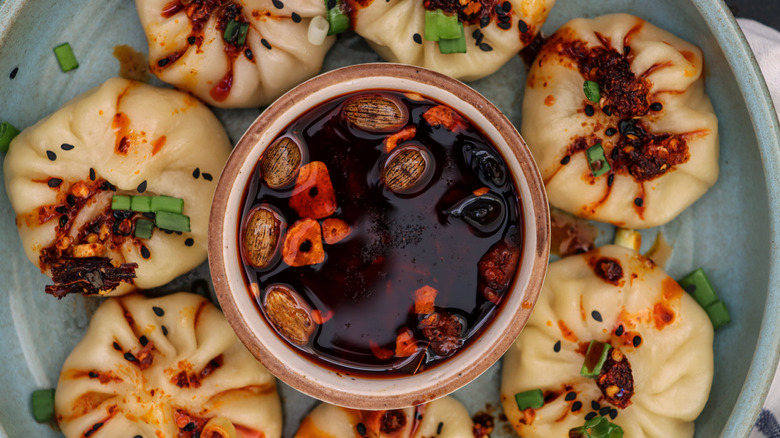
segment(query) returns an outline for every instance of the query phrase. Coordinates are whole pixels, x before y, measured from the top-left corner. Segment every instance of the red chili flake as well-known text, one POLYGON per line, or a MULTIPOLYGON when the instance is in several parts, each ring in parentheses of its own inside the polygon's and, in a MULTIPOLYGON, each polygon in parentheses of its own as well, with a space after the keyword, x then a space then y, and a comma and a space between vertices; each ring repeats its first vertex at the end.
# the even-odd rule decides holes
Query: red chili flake
POLYGON ((329 174, 327 167, 323 162, 318 161, 314 161, 301 166, 292 195, 289 202, 291 208, 297 212, 301 217, 306 218, 318 219, 332 215, 337 209, 337 203, 334 189, 329 174))
POLYGON ((326 243, 331 245, 339 242, 347 237, 351 234, 351 228, 346 222, 341 219, 335 218, 327 218, 322 223, 322 229, 323 237, 326 243))
POLYGON ((387 137, 384 141, 384 149, 386 153, 389 153, 397 147, 399 143, 410 140, 414 138, 416 134, 416 128, 414 125, 410 125, 391 135, 387 137))
POLYGON ((443 126, 447 129, 454 132, 464 129, 468 127, 467 123, 452 109, 446 106, 440 105, 431 108, 423 114, 423 118, 433 127, 443 126))
POLYGON ((605 257, 597 258, 593 258, 589 260, 589 263, 594 272, 598 277, 607 282, 614 285, 618 285, 623 276, 623 270, 619 261, 616 259, 605 257))
POLYGON ((495 304, 499 302, 501 297, 509 287, 513 279, 519 264, 520 254, 520 250, 518 246, 505 240, 502 240, 493 245, 488 251, 480 260, 478 264, 478 273, 481 292, 486 299, 495 304))
POLYGON ((399 330, 397 335, 395 353, 396 357, 407 357, 412 355, 417 352, 417 341, 414 336, 411 330, 407 328, 403 328, 399 330))
POLYGON ((433 313, 435 309, 434 306, 435 299, 438 293, 436 289, 427 285, 417 289, 414 293, 414 312, 419 315, 427 315, 433 313))
POLYGON ((330 320, 334 315, 334 311, 330 310, 323 312, 317 309, 312 311, 312 319, 316 324, 321 325, 330 320))
POLYGON ((462 324, 460 320, 454 315, 444 312, 437 312, 431 314, 420 322, 420 326, 423 336, 430 341, 430 347, 437 355, 444 356, 449 356, 455 353, 460 347, 462 324))
POLYGON ((387 360, 393 357, 393 351, 385 348, 380 347, 377 343, 372 340, 369 340, 369 346, 373 354, 377 359, 382 360, 387 360))

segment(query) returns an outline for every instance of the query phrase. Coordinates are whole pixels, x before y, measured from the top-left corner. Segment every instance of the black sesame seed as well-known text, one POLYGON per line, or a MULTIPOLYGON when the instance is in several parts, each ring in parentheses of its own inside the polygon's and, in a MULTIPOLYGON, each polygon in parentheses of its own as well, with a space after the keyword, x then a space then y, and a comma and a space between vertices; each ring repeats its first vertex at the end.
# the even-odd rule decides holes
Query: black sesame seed
POLYGON ((69 193, 66 197, 66 201, 70 206, 75 205, 75 199, 74 195, 70 194, 69 193))
POLYGON ((130 219, 134 214, 135 213, 131 210, 124 210, 126 211, 122 211, 122 217, 125 219, 130 219))
POLYGON ((422 44, 422 38, 420 34, 419 33, 415 33, 413 36, 413 41, 418 44, 422 44))
POLYGON ((502 5, 502 9, 507 12, 510 12, 512 8, 512 5, 510 1, 504 1, 502 5))
POLYGON ((197 40, 196 37, 192 36, 191 36, 187 38, 187 42, 191 45, 195 44, 197 40))
POLYGON ((213 368, 217 368, 219 367, 219 363, 215 360, 211 360, 209 363, 209 365, 213 368))
POLYGON ((499 21, 502 22, 508 22, 512 19, 507 15, 499 15, 498 18, 499 21))
POLYGON ((651 110, 657 112, 662 110, 663 109, 663 105, 660 103, 658 102, 656 102, 652 104, 651 103, 650 108, 651 110))
POLYGON ((555 353, 560 352, 561 348, 561 342, 559 339, 554 345, 554 351, 557 352, 555 353))
POLYGON ((609 413, 610 418, 613 420, 617 417, 618 413, 617 409, 614 409, 613 407, 609 413))
POLYGON ((244 53, 246 57, 250 60, 254 59, 253 58, 253 51, 252 53, 251 49, 246 49, 244 53))
POLYGON ((140 249, 141 254, 144 259, 149 259, 151 255, 149 250, 146 246, 142 245, 140 249))
POLYGON ((595 113, 595 109, 590 105, 586 105, 584 112, 589 117, 593 116, 595 113))
POLYGON ((58 178, 50 178, 47 183, 49 187, 56 188, 54 187, 59 187, 62 183, 63 182, 62 179, 58 178))
POLYGON ((480 20, 480 28, 484 28, 485 27, 489 24, 490 20, 490 16, 488 15, 484 15, 480 20))
POLYGON ((607 182, 608 187, 610 187, 613 185, 614 181, 614 173, 611 173, 608 175, 607 182))
POLYGON ((85 432, 84 435, 85 438, 89 438, 94 432, 94 430, 90 429, 85 432))
POLYGON ((518 29, 521 33, 525 33, 529 30, 528 26, 526 22, 522 20, 519 20, 518 23, 518 29))
POLYGON ((616 134, 617 132, 618 131, 614 128, 610 128, 612 127, 605 129, 605 135, 608 136, 612 136, 616 134))
POLYGON ((612 110, 611 106, 607 105, 603 107, 602 110, 606 115, 611 116, 612 116, 612 110))
POLYGON ((327 0, 327 9, 331 9, 336 7, 337 3, 337 1, 335 0, 327 0))
POLYGON ((568 401, 572 401, 572 400, 576 399, 576 393, 572 391, 573 392, 568 392, 565 397, 565 400, 568 401))
POLYGON ((204 173, 206 172, 202 173, 202 177, 206 180, 208 181, 212 181, 213 179, 212 175, 209 173, 204 173))
POLYGON ((59 206, 55 208, 55 212, 62 214, 66 213, 67 211, 67 207, 65 206, 59 206))
POLYGON ((75 146, 72 145, 67 143, 63 143, 62 145, 61 143, 61 149, 65 151, 69 151, 73 149, 74 149, 75 146))
POLYGON ((592 318, 598 322, 602 322, 603 320, 602 316, 599 311, 594 310, 591 314, 592 318))
POLYGON ((185 243, 186 246, 190 247, 194 245, 194 240, 191 238, 187 238, 184 243, 185 243))
POLYGON ((90 378, 96 378, 100 375, 99 374, 93 371, 90 371, 88 374, 90 378))
POLYGON ((159 67, 163 67, 169 63, 169 59, 165 58, 158 60, 157 64, 159 67))
POLYGON ((146 191, 147 187, 147 182, 145 179, 143 182, 138 185, 137 190, 140 193, 142 193, 146 191))
POLYGON ((622 336, 622 335, 624 332, 624 326, 622 325, 618 325, 620 326, 616 329, 615 334, 617 336, 622 336))
POLYGON ((506 13, 506 11, 504 11, 503 6, 500 4, 496 4, 495 8, 494 8, 496 13, 499 15, 505 15, 506 13))
POLYGON ((195 179, 199 178, 201 173, 199 168, 196 168, 192 173, 193 178, 195 178, 195 179))
POLYGON ((602 408, 599 411, 599 415, 604 416, 609 414, 612 409, 611 407, 607 406, 602 408))
POLYGON ((10 79, 14 79, 16 76, 18 72, 19 68, 17 67, 16 67, 11 71, 10 75, 10 79))
POLYGON ((96 173, 94 169, 95 168, 90 168, 89 173, 89 177, 91 181, 95 181, 96 179, 96 173))
POLYGON ((443 422, 439 422, 438 426, 437 427, 437 435, 440 435, 442 432, 443 426, 443 422))
POLYGON ((560 164, 562 165, 566 165, 570 162, 570 158, 572 158, 568 155, 566 155, 560 160, 560 164))
POLYGON ((143 436, 139 435, 137 435, 132 438, 143 438, 143 436))
POLYGON ((193 422, 188 422, 182 429, 183 431, 187 431, 187 432, 195 430, 197 427, 197 425, 193 422))
POLYGON ((163 309, 159 307, 155 306, 153 306, 152 309, 155 314, 159 317, 165 316, 164 315, 165 313, 163 309))
POLYGON ((46 154, 49 160, 51 161, 55 161, 57 157, 55 153, 52 151, 46 151, 46 154))
POLYGON ((298 14, 294 12, 291 15, 292 20, 296 23, 300 23, 302 20, 301 16, 298 14))
POLYGON ((594 412, 590 412, 583 418, 587 421, 592 419, 596 417, 597 414, 594 412))
POLYGON ((417 413, 416 416, 417 420, 422 420, 422 415, 421 413, 417 413))
POLYGON ((641 337, 639 335, 635 335, 632 341, 633 342, 633 346, 636 347, 640 346, 640 345, 642 341, 641 337))
POLYGON ((284 7, 284 3, 279 0, 273 0, 273 2, 272 2, 275 8, 276 7, 278 9, 283 9, 284 7))
POLYGON ((612 150, 611 155, 612 160, 614 161, 618 159, 620 150, 618 147, 614 147, 612 150))
POLYGON ((168 331, 167 327, 163 325, 161 328, 164 335, 166 336, 168 335, 168 331))
POLYGON ((141 215, 149 219, 155 219, 156 217, 155 213, 151 212, 145 212, 141 215))
POLYGON ((593 400, 591 402, 591 406, 592 410, 597 411, 601 408, 600 404, 597 401, 593 400))
POLYGON ((629 46, 624 46, 623 50, 626 55, 631 52, 631 47, 629 46))
POLYGON ((124 358, 129 361, 132 362, 138 361, 137 360, 137 359, 132 353, 128 352, 124 354, 124 358))
POLYGON ((572 412, 576 412, 582 409, 582 402, 578 401, 577 401, 572 404, 571 409, 572 412))
POLYGON ((104 425, 102 424, 104 423, 100 422, 93 425, 92 430, 94 431, 98 429, 104 425))
POLYGON ((367 431, 366 428, 366 426, 362 423, 358 423, 356 427, 356 429, 358 433, 361 437, 365 436, 367 431))
POLYGON ((140 341, 141 345, 145 347, 148 343, 148 338, 144 335, 142 335, 139 339, 139 343, 140 341))
POLYGON ((634 199, 634 204, 639 207, 642 207, 643 205, 643 199, 640 197, 634 199))
POLYGON ((68 221, 69 220, 67 215, 61 215, 59 219, 59 224, 60 228, 64 228, 68 221))
POLYGON ((502 29, 507 30, 511 28, 511 23, 505 22, 501 22, 497 23, 497 26, 502 29))
POLYGON ((271 45, 270 44, 265 38, 261 39, 261 44, 262 42, 263 46, 270 50, 272 49, 271 45))
POLYGON ((478 45, 479 49, 485 52, 488 52, 493 50, 492 46, 486 43, 482 43, 478 45))

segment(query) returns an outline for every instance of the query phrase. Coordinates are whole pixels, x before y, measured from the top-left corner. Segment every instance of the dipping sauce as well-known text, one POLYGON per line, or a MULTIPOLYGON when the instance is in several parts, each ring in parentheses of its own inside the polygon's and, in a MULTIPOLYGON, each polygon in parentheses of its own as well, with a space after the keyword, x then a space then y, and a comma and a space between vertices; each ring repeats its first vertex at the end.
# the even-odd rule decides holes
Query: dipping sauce
POLYGON ((521 215, 517 190, 504 160, 482 131, 453 109, 417 94, 386 90, 369 90, 334 98, 306 112, 288 126, 264 152, 245 191, 238 242, 249 288, 262 316, 284 340, 309 359, 346 374, 393 376, 420 372, 462 351, 490 322, 513 286, 523 246, 521 215))

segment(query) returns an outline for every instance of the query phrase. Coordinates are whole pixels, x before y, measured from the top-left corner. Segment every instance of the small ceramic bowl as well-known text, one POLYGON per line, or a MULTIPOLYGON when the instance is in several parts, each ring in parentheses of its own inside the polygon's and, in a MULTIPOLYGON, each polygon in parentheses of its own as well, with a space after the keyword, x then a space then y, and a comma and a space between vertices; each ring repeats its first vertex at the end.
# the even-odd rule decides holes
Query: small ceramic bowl
POLYGON ((242 137, 229 159, 218 184, 211 212, 209 235, 209 262, 216 293, 229 322, 248 349, 276 376, 294 388, 321 400, 355 409, 388 409, 405 407, 427 402, 457 390, 477 377, 501 357, 525 325, 542 286, 548 260, 550 227, 548 206, 542 180, 530 153, 517 131, 498 109, 477 92, 458 81, 425 69, 397 64, 380 63, 347 67, 321 75, 295 88, 266 109, 242 137), (449 106, 467 117, 490 138, 505 160, 513 176, 521 203, 523 230, 521 261, 512 290, 487 328, 461 352, 434 367, 412 375, 376 378, 347 375, 322 366, 306 358, 278 336, 258 311, 243 275, 243 266, 238 254, 238 234, 244 190, 264 149, 298 116, 332 98, 352 92, 384 89, 418 93, 449 106))

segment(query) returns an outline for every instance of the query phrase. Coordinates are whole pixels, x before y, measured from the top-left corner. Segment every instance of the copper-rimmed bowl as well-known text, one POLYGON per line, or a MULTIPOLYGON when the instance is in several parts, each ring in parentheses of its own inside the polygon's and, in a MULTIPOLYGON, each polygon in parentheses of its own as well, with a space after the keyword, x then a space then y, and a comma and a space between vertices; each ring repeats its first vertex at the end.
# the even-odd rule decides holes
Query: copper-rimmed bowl
POLYGON ((416 67, 396 64, 380 63, 348 67, 326 73, 300 85, 283 96, 268 108, 252 124, 236 146, 220 178, 211 211, 209 235, 209 263, 217 296, 228 320, 246 347, 276 376, 299 391, 328 402, 357 409, 393 409, 427 402, 452 392, 470 382, 495 363, 508 348, 525 325, 540 292, 546 269, 549 252, 549 210, 542 180, 530 153, 517 131, 498 109, 473 89, 449 77, 416 67), (522 211, 523 240, 520 266, 512 289, 486 329, 457 354, 436 366, 416 374, 385 378, 376 378, 345 375, 308 359, 279 337, 258 311, 252 293, 248 290, 237 245, 245 189, 264 150, 295 119, 325 101, 353 92, 382 89, 417 93, 447 105, 469 118, 493 143, 504 158, 515 182, 522 211))

